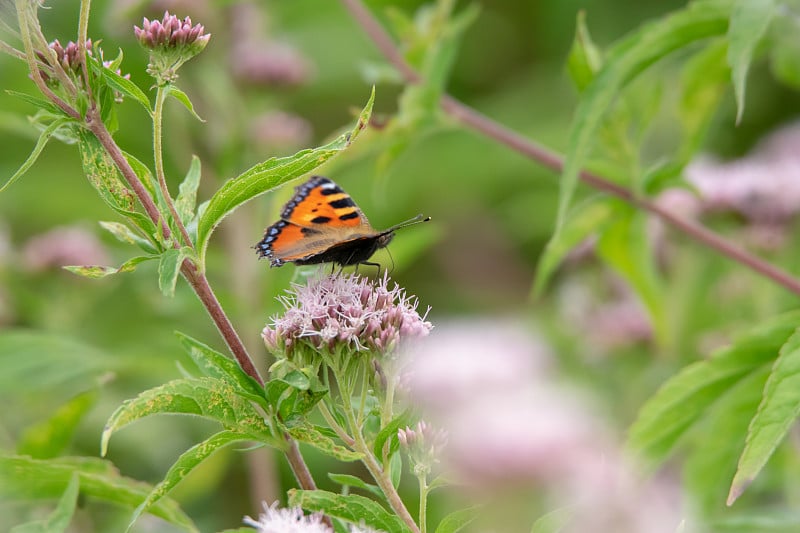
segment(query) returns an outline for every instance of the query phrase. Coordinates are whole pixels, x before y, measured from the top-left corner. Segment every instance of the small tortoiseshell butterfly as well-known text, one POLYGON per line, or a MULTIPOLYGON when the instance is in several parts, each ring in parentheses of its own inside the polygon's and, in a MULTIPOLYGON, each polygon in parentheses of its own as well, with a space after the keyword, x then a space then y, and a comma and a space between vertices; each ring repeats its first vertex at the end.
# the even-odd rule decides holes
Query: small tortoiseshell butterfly
POLYGON ((421 214, 407 221, 382 231, 376 231, 349 195, 330 179, 320 176, 313 176, 304 184, 296 187, 294 196, 283 208, 279 221, 268 227, 263 238, 255 247, 259 256, 269 258, 272 268, 291 262, 300 265, 326 263, 337 263, 343 266, 360 264, 379 265, 367 262, 377 249, 385 247, 393 239, 395 229, 415 223, 429 221, 430 217, 424 218, 421 214))

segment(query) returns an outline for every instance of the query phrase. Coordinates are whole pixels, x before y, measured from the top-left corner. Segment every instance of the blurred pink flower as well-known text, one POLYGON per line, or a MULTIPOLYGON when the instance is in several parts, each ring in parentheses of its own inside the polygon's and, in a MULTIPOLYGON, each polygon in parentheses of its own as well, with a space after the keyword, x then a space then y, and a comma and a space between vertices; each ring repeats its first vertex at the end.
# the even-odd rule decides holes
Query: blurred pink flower
POLYGON ((295 48, 285 43, 274 41, 252 39, 243 41, 235 44, 230 54, 230 64, 234 77, 242 82, 255 85, 272 86, 296 86, 305 83, 313 76, 314 68, 308 59, 295 48))
POLYGON ((300 116, 282 111, 271 111, 255 116, 250 126, 250 130, 253 141, 264 150, 271 152, 281 152, 299 149, 310 141, 312 136, 312 128, 310 123, 300 116))
POLYGON ((93 233, 78 227, 58 227, 30 239, 25 245, 22 251, 23 263, 26 268, 35 272, 70 265, 106 265, 110 263, 110 259, 104 247, 93 233))

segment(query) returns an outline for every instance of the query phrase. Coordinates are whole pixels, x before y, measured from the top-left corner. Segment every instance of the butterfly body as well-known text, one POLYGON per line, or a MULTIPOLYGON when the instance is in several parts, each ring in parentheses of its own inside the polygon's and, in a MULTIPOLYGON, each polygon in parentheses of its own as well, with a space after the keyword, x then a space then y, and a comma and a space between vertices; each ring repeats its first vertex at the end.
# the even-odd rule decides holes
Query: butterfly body
MULTIPOLYGON (((263 238, 255 247, 259 256, 268 258, 272 267, 291 262, 300 265, 326 263, 337 263, 343 266, 365 263, 379 249, 384 247, 392 240, 395 230, 403 224, 381 231, 375 230, 350 196, 331 180, 321 176, 313 176, 304 184, 297 187, 294 195, 281 211, 281 219, 267 228, 263 238)), ((423 216, 419 215, 409 223, 421 221, 423 216)))

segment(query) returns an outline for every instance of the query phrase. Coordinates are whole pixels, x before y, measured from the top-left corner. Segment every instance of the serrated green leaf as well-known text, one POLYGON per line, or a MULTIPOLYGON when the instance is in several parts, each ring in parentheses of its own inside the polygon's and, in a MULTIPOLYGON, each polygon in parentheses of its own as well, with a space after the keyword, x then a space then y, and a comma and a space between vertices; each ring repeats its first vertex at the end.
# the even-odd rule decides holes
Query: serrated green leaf
POLYGON ((125 214, 133 212, 135 204, 135 199, 134 195, 123 182, 118 170, 110 156, 104 149, 97 138, 88 131, 80 130, 79 135, 79 145, 84 172, 93 186, 105 202, 116 211, 125 214))
POLYGON ((321 147, 303 150, 289 157, 273 158, 256 165, 237 177, 226 182, 212 197, 203 213, 199 216, 197 232, 197 250, 202 264, 211 233, 222 220, 242 204, 295 178, 302 176, 349 147, 368 123, 374 101, 375 92, 373 87, 371 95, 352 131, 321 147))
POLYGON ((80 478, 76 472, 70 480, 56 508, 47 519, 19 525, 12 528, 9 533, 58 533, 66 531, 72 518, 76 506, 79 493, 79 484, 80 478))
POLYGON ((749 426, 745 447, 740 458, 736 473, 732 482, 727 501, 728 505, 732 504, 755 478, 772 455, 800 414, 800 330, 797 330, 782 347, 765 386, 761 403, 749 426))
POLYGON ((121 242, 135 245, 147 253, 154 255, 158 254, 156 247, 148 240, 142 237, 125 224, 116 222, 106 221, 99 221, 100 226, 112 234, 115 238, 121 242))
POLYGON ((173 297, 183 261, 188 257, 189 251, 184 248, 177 249, 172 248, 163 252, 159 257, 159 261, 158 272, 159 276, 158 280, 159 288, 164 295, 168 297, 173 297))
POLYGON ((571 505, 553 510, 538 518, 532 526, 531 533, 559 533, 570 523, 574 516, 576 510, 571 505))
POLYGON ((691 496, 693 507, 699 511, 701 516, 718 516, 725 508, 725 500, 730 487, 729 483, 736 471, 737 460, 741 454, 750 420, 757 410, 770 369, 768 365, 763 365, 721 394, 719 399, 708 411, 703 420, 691 434, 683 470, 683 480, 691 496))
POLYGON ((264 391, 257 381, 243 371, 235 360, 180 332, 175 332, 182 346, 203 374, 209 377, 224 380, 237 388, 240 394, 268 409, 264 391))
POLYGON ((79 276, 95 279, 102 278, 111 275, 130 272, 134 271, 139 264, 146 261, 155 259, 159 256, 138 256, 128 260, 118 267, 94 266, 66 265, 61 268, 79 276))
POLYGON ((103 432, 101 444, 101 454, 105 455, 109 439, 113 433, 133 422, 145 417, 156 414, 178 414, 197 415, 220 423, 225 429, 250 436, 253 440, 278 445, 282 444, 280 439, 274 438, 272 429, 254 407, 250 400, 240 395, 235 387, 222 380, 209 378, 175 380, 144 392, 135 398, 124 402, 111 416, 107 422, 103 432))
POLYGON ((92 56, 87 56, 89 61, 90 66, 94 72, 102 77, 108 85, 122 94, 131 98, 141 104, 151 116, 153 111, 149 100, 145 93, 134 83, 130 80, 123 77, 109 68, 104 67, 100 61, 92 56))
POLYGON ((171 95, 178 100, 195 118, 201 122, 207 122, 202 118, 196 113, 192 103, 187 94, 175 86, 170 84, 168 89, 170 97, 171 95))
POLYGON ((97 398, 97 389, 92 389, 75 396, 55 411, 48 419, 26 428, 22 434, 17 445, 17 454, 22 455, 27 455, 37 459, 45 459, 55 457, 64 452, 72 438, 78 425, 89 411, 95 405, 97 398))
POLYGON ((194 217, 194 212, 196 201, 196 194, 199 186, 201 174, 201 163, 199 158, 193 154, 190 167, 183 181, 179 187, 179 192, 175 202, 175 208, 180 218, 184 225, 188 225, 194 217))
POLYGON ((477 506, 466 508, 452 512, 444 517, 437 527, 434 533, 456 533, 465 527, 476 519, 481 508, 477 506))
POLYGON ((335 458, 341 461, 349 462, 361 459, 363 455, 357 452, 352 451, 345 447, 338 444, 332 439, 322 433, 310 424, 303 424, 287 428, 288 433, 296 440, 310 445, 325 454, 335 458))
POLYGON ((165 496, 181 481, 206 459, 221 449, 234 443, 239 442, 252 441, 252 436, 230 431, 222 431, 197 444, 182 454, 170 468, 162 481, 156 485, 144 501, 135 511, 128 526, 128 531, 134 524, 143 512, 147 511, 151 506, 165 496))
POLYGON ((728 10, 726 6, 715 3, 694 3, 685 9, 642 26, 612 48, 607 55, 603 67, 587 87, 580 101, 571 127, 565 163, 561 178, 556 234, 560 231, 566 219, 567 211, 576 188, 579 174, 589 156, 596 134, 607 111, 625 86, 649 67, 668 55, 698 41, 725 33, 728 22, 728 10))
MULTIPOLYGON (((82 457, 73 458, 66 457, 44 460, 33 459, 29 457, 4 454, 0 453, 0 496, 9 500, 36 500, 57 498, 61 496, 75 473, 80 477, 80 492, 85 496, 127 507, 132 510, 142 502, 151 490, 150 485, 121 476, 110 462, 94 458, 82 457)), ((198 531, 189 517, 185 515, 174 501, 167 497, 153 505, 148 512, 190 532, 198 531)))
POLYGON ((745 106, 745 100, 746 78, 755 48, 768 29, 775 10, 775 0, 738 0, 734 5, 731 15, 728 31, 728 52, 727 57, 732 73, 732 78, 737 106, 736 124, 740 122, 745 106))
POLYGON ((629 432, 628 446, 645 458, 657 462, 664 460, 695 422, 702 418, 708 410, 723 394, 737 383, 763 366, 774 362, 781 347, 800 322, 800 312, 791 312, 774 318, 748 332, 728 347, 718 351, 709 359, 688 366, 664 384, 655 395, 646 402, 629 432))
POLYGON ((59 118, 50 123, 41 133, 31 153, 25 161, 18 169, 0 188, 0 193, 15 182, 31 168, 42 152, 50 139, 58 129, 73 121, 68 118, 59 118))
POLYGON ((610 221, 615 210, 615 203, 605 196, 593 196, 573 208, 567 218, 561 231, 554 235, 547 244, 539 261, 536 272, 534 286, 534 295, 541 294, 549 279, 563 260, 572 249, 591 235, 600 232, 610 221))
POLYGON ((576 28, 572 46, 567 61, 567 69, 572 80, 578 91, 581 92, 588 86, 602 66, 602 56, 600 51, 592 40, 586 25, 586 11, 580 10, 577 15, 576 28))
POLYGON ((352 494, 347 496, 320 490, 309 491, 292 489, 288 494, 289 506, 298 506, 308 511, 315 512, 321 512, 329 516, 357 524, 362 522, 370 527, 390 533, 406 533, 410 530, 398 517, 388 512, 377 502, 361 496, 352 494))

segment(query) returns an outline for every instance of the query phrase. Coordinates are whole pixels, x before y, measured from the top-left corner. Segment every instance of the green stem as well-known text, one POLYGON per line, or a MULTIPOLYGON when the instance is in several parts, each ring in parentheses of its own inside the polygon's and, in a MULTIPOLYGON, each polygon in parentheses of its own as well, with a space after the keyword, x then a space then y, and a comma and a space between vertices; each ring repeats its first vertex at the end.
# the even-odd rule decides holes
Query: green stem
POLYGON ((162 195, 173 220, 180 232, 186 246, 193 248, 193 242, 179 216, 173 202, 167 186, 163 165, 162 132, 162 123, 164 103, 169 93, 169 84, 157 87, 156 99, 154 108, 153 119, 154 162, 158 182, 162 195))
POLYGON ((345 444, 351 448, 354 448, 355 441, 338 423, 323 399, 318 405, 320 412, 325 420, 328 424, 345 444))
POLYGON ((419 494, 420 498, 419 509, 419 515, 420 533, 426 533, 427 525, 427 500, 429 492, 429 487, 427 483, 426 475, 423 473, 418 476, 419 484, 419 494))

